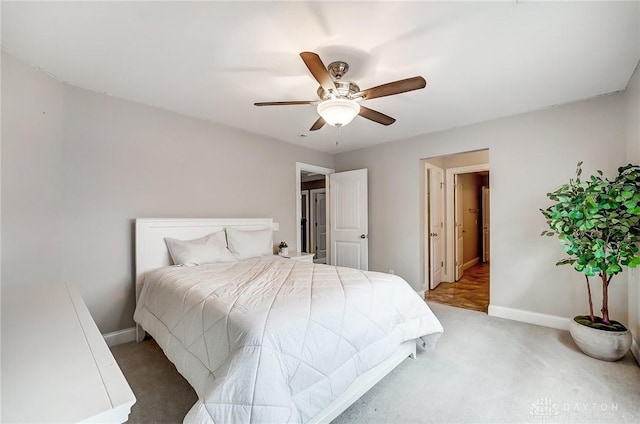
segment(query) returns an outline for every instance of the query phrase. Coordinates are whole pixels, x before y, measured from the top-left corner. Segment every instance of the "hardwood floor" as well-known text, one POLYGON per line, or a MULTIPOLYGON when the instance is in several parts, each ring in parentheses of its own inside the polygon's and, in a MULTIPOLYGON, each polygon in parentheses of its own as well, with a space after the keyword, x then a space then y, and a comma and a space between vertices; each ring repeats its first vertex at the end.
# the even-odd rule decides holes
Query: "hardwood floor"
POLYGON ((446 282, 440 283, 436 289, 427 291, 425 296, 425 300, 457 307, 485 312, 485 314, 488 310, 489 300, 489 283, 490 267, 489 263, 479 263, 465 271, 462 278, 457 282, 446 282))

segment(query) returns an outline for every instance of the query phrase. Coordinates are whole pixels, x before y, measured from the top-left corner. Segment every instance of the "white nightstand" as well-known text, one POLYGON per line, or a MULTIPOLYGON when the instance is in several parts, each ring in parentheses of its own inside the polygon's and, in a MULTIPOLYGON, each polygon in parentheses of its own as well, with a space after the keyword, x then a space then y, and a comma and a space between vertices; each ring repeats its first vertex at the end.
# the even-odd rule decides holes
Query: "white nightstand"
POLYGON ((313 263, 313 259, 314 255, 313 253, 295 252, 291 252, 287 255, 282 257, 294 260, 304 262, 313 263))

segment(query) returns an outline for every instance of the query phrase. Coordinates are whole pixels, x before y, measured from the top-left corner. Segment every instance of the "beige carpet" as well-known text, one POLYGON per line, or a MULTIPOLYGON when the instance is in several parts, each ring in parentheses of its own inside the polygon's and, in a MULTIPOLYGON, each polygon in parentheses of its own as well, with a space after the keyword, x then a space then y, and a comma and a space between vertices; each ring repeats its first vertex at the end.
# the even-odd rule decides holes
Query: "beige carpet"
MULTIPOLYGON (((567 332, 490 317, 485 314, 438 304, 429 304, 445 327, 445 333, 432 351, 419 351, 417 359, 405 361, 333 422, 338 423, 567 423, 640 423, 640 368, 630 354, 617 363, 609 363, 589 358, 578 351, 567 332)), ((195 394, 151 339, 138 344, 130 343, 111 348, 137 398, 130 417, 129 423, 179 423, 196 400, 195 394)))

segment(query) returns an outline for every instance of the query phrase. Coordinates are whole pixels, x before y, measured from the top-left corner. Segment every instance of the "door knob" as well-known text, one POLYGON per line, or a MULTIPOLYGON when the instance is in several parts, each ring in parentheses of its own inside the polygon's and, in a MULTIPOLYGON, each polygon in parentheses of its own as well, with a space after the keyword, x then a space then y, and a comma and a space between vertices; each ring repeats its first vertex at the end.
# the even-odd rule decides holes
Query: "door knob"
POLYGON ((360 237, 362 239, 364 239, 368 237, 364 234, 361 234, 360 237))

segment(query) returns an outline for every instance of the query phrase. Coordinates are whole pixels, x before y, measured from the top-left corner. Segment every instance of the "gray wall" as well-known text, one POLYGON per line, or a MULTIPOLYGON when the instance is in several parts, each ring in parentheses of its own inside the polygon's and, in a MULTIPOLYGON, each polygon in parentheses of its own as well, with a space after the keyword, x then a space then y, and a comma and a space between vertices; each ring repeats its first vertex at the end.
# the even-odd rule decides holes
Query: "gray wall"
POLYGON ((63 216, 62 191, 63 120, 64 112, 64 85, 33 68, 27 67, 2 52, 2 211, 2 282, 17 281, 23 283, 36 284, 51 281, 62 281, 63 275, 62 220, 63 216))
MULTIPOLYGON (((627 120, 626 125, 627 157, 628 162, 640 164, 640 63, 636 69, 624 94, 626 105, 626 116, 627 120)), ((632 333, 637 344, 640 343, 640 269, 634 269, 629 274, 629 326, 632 333)), ((636 355, 640 363, 640 357, 636 355)))
POLYGON ((78 286, 102 333, 131 327, 134 306, 133 263, 133 220, 138 217, 271 217, 280 224, 280 231, 273 236, 278 240, 287 240, 296 249, 295 196, 296 161, 327 167, 334 167, 333 156, 207 122, 62 84, 29 67, 8 54, 3 53, 2 86, 3 103, 2 150, 2 285, 35 284, 68 281, 78 286))
MULTIPOLYGON (((492 191, 492 261, 491 304, 554 315, 571 316, 585 311, 586 299, 583 280, 573 270, 552 265, 563 255, 556 241, 538 237, 545 224, 537 209, 548 204, 545 194, 573 176, 575 162, 585 160, 585 173, 600 169, 611 175, 617 166, 628 161, 640 162, 639 79, 637 71, 627 92, 428 135, 342 154, 335 157, 191 118, 63 85, 3 52, 2 59, 2 285, 29 284, 69 281, 78 285, 102 333, 131 327, 133 307, 133 220, 137 217, 271 216, 282 225, 275 237, 295 244, 295 161, 344 170, 368 167, 370 192, 370 268, 383 271, 393 268, 418 290, 422 283, 421 159, 489 148, 492 191)), ((629 274, 630 298, 625 284, 613 284, 612 307, 614 318, 625 322, 628 309, 638 335, 639 270, 629 274)))
MULTIPOLYGON (((383 271, 393 268, 417 290, 421 289, 424 249, 421 242, 423 223, 420 200, 422 196, 421 159, 488 148, 490 157, 491 185, 491 305, 564 317, 583 313, 587 304, 583 277, 568 267, 555 267, 555 262, 563 256, 559 243, 552 239, 538 237, 546 224, 538 209, 549 204, 545 194, 574 176, 576 162, 583 160, 585 174, 600 169, 613 176, 617 167, 626 162, 626 148, 624 136, 624 103, 622 93, 441 132, 336 155, 336 170, 369 168, 370 269, 383 271)), ((626 284, 618 284, 612 291, 612 309, 615 318, 626 322, 628 305, 626 284)))

